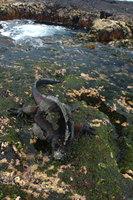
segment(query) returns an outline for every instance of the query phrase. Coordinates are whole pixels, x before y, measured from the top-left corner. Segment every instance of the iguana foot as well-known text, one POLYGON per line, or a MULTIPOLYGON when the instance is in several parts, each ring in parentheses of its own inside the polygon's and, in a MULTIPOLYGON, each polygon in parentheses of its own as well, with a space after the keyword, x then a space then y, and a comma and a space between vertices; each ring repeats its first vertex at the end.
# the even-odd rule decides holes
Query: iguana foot
POLYGON ((75 136, 86 134, 90 135, 91 136, 95 135, 94 131, 94 127, 93 129, 88 123, 80 123, 76 125, 75 128, 75 136))
POLYGON ((93 132, 94 130, 95 129, 91 127, 88 123, 84 123, 83 126, 83 127, 80 132, 80 134, 89 134, 91 136, 96 134, 93 132))
POLYGON ((78 106, 74 106, 76 107, 72 107, 71 110, 72 113, 78 110, 80 110, 80 107, 78 106))
POLYGON ((11 115, 19 117, 23 117, 24 115, 23 108, 17 108, 19 109, 15 108, 10 108, 8 111, 10 114, 11 115))

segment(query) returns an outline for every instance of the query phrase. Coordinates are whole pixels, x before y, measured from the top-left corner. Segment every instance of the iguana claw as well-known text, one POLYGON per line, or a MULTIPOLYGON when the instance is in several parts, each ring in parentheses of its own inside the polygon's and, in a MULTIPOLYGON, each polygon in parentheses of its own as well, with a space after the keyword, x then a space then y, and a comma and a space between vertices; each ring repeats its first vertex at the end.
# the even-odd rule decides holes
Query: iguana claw
POLYGON ((24 113, 23 114, 23 109, 21 108, 15 109, 17 108, 11 108, 7 111, 11 114, 9 115, 13 115, 19 117, 23 117, 24 113))

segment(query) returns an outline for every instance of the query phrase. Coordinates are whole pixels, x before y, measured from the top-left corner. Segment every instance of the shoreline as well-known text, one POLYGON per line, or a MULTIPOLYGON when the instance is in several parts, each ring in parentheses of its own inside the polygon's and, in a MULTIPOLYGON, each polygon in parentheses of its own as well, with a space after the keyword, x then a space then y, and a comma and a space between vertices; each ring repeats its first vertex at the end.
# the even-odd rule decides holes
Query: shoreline
POLYGON ((89 34, 95 35, 95 41, 105 42, 109 42, 115 39, 133 39, 133 2, 119 2, 108 0, 101 0, 100 2, 97 0, 90 1, 86 0, 81 1, 77 0, 67 1, 62 2, 61 0, 54 0, 50 1, 50 0, 45 1, 45 2, 41 0, 37 1, 22 0, 18 1, 10 0, 5 1, 3 0, 0 4, 0 20, 24 19, 32 19, 37 21, 41 23, 50 23, 61 24, 65 26, 76 26, 81 29, 85 29, 90 32, 89 34))

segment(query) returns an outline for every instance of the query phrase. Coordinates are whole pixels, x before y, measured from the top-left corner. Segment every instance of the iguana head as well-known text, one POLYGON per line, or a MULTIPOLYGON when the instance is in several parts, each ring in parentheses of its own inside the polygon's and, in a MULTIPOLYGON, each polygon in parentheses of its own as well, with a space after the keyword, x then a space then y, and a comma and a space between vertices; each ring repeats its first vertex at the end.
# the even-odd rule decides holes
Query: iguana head
POLYGON ((62 160, 67 156, 68 152, 68 148, 64 147, 59 147, 58 149, 53 151, 53 158, 56 160, 62 160))

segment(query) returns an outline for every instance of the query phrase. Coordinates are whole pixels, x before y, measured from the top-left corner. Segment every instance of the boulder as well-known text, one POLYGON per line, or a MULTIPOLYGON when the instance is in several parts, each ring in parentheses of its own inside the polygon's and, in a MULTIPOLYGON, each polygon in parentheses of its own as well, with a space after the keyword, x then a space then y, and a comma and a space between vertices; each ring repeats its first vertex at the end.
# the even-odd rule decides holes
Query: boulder
POLYGON ((111 41, 115 39, 121 39, 132 38, 132 33, 131 29, 127 26, 125 22, 118 21, 107 19, 98 19, 94 20, 92 28, 90 32, 90 33, 95 35, 97 39, 97 41, 102 42, 107 42, 111 41))

